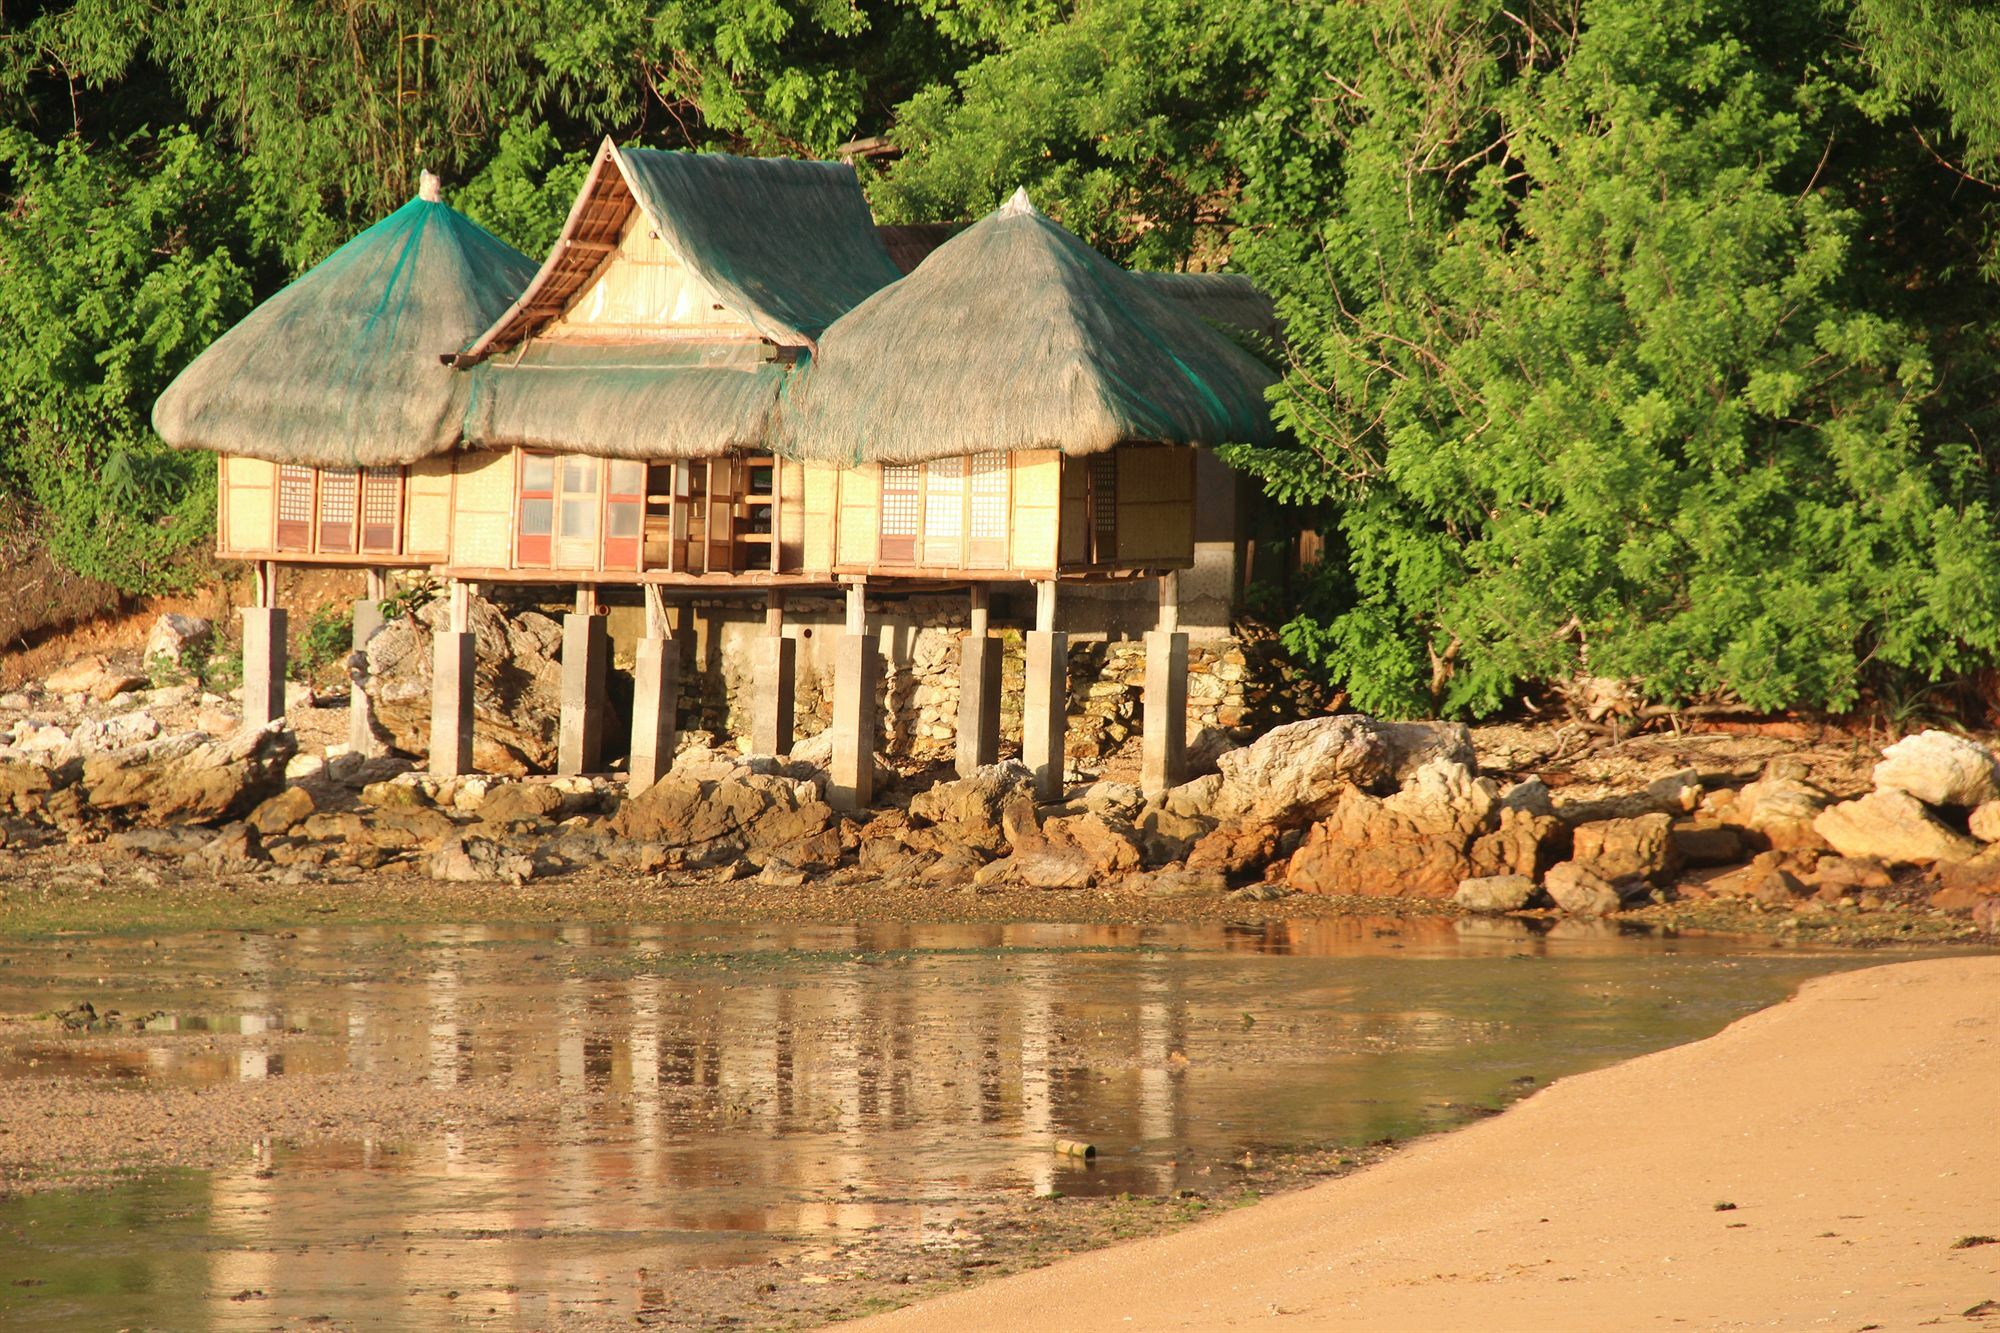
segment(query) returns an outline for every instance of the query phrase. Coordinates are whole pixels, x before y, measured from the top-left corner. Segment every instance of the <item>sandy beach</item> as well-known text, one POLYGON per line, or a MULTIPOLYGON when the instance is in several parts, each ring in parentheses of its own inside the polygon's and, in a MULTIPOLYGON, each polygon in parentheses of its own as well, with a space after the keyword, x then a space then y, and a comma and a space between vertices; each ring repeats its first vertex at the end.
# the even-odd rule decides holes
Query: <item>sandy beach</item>
POLYGON ((1743 1019, 1712 1038, 1557 1083, 1497 1118, 1417 1145, 1375 1168, 1258 1205, 1173 1234, 1111 1248, 909 1307, 860 1326, 873 1330, 1308 1329, 1374 1330, 1881 1329, 2000 1326, 2000 1242, 2000 1173, 2000 957, 1978 957, 1891 965, 1812 981, 1792 1000, 1743 1019))

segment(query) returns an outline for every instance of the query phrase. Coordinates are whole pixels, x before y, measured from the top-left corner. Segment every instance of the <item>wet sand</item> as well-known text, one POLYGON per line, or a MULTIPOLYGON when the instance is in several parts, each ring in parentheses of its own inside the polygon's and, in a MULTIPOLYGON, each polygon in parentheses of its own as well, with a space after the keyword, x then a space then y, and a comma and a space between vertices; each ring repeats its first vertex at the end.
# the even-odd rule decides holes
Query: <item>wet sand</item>
POLYGON ((1379 1166, 1161 1237, 1115 1247, 919 1304, 855 1327, 884 1330, 1091 1329, 1593 1330, 1665 1327, 1889 1330, 1934 1323, 1975 1328, 2000 1317, 1974 1308, 2000 1298, 2000 1244, 1959 1244, 2000 1234, 2000 1140, 1993 1118, 2000 1077, 2000 957, 1912 962, 1813 980, 1791 1001, 1742 1019, 1716 1037, 1559 1082, 1499 1117, 1420 1144, 1379 1166))

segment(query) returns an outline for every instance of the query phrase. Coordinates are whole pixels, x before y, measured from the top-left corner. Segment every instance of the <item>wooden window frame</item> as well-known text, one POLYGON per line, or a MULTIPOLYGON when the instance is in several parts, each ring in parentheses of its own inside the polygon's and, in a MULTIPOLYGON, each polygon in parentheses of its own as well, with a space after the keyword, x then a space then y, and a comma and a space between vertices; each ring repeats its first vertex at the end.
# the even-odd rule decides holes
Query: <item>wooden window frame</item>
POLYGON ((514 515, 515 565, 522 568, 553 568, 555 518, 555 494, 560 456, 541 451, 518 450, 516 454, 514 515), (525 515, 526 504, 533 499, 548 504, 547 532, 528 533, 525 515), (547 460, 550 466, 548 489, 530 490, 527 485, 527 468, 530 461, 547 460))

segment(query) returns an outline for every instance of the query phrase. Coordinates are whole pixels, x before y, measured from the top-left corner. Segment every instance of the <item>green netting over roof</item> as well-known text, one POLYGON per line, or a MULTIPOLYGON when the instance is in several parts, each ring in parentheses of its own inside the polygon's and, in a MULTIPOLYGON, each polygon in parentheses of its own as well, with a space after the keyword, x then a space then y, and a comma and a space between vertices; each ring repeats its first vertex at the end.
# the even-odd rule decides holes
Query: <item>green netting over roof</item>
POLYGON ((763 358, 767 348, 759 343, 649 344, 607 345, 537 341, 465 372, 473 387, 465 419, 465 442, 470 447, 529 447, 581 454, 647 460, 716 456, 734 449, 760 449, 786 367, 763 358))
POLYGON ((879 236, 854 170, 844 164, 623 148, 618 156, 638 202, 682 261, 767 338, 785 345, 807 345, 856 304, 901 276, 879 236))
POLYGON ((1177 301, 1108 260, 1033 208, 1022 193, 1013 201, 939 247, 908 276, 868 299, 826 331, 811 361, 789 384, 778 414, 777 446, 793 456, 840 462, 911 462, 956 454, 1054 447, 1080 455, 1139 440, 1177 444, 1270 443, 1275 437, 1264 395, 1276 375, 1177 301))
POLYGON ((1204 319, 1277 343, 1282 340, 1282 327, 1273 301, 1248 278, 1240 274, 1133 271, 1133 276, 1204 319))
POLYGON ((257 308, 195 359, 160 396, 153 411, 154 427, 168 444, 283 462, 336 467, 398 465, 448 450, 458 442, 468 382, 440 363, 440 355, 460 350, 499 316, 534 276, 534 262, 441 202, 417 197, 365 231, 257 308))

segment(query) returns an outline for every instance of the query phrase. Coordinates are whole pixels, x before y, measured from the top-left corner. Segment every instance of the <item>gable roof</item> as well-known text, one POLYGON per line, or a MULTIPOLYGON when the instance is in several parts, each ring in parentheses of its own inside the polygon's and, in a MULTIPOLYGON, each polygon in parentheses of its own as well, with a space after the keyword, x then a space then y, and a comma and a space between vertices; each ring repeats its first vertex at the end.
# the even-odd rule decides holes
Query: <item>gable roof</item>
POLYGON ((553 251, 523 296, 458 359, 461 365, 475 364, 496 350, 532 336, 564 310, 611 253, 633 208, 638 208, 683 264, 768 340, 779 345, 811 346, 830 323, 901 274, 880 239, 854 170, 846 164, 617 147, 604 141, 553 251))
POLYGON ((153 427, 168 444, 290 463, 336 467, 400 465, 447 450, 457 444, 466 385, 439 358, 439 353, 461 345, 491 323, 531 279, 533 262, 440 200, 428 174, 421 194, 357 236, 255 309, 193 360, 155 401, 153 427))
POLYGON ((1278 345, 1283 339, 1282 325, 1273 301, 1247 277, 1236 273, 1132 271, 1134 277, 1203 319, 1278 345))
POLYGON ((1263 393, 1277 376, 1177 301, 1110 261, 1035 209, 1024 193, 936 249, 908 276, 870 297, 828 329, 807 366, 795 374, 779 405, 777 446, 793 456, 841 462, 911 462, 957 454, 1053 447, 1081 455, 1140 440, 1176 444, 1271 443, 1275 434, 1263 393))

